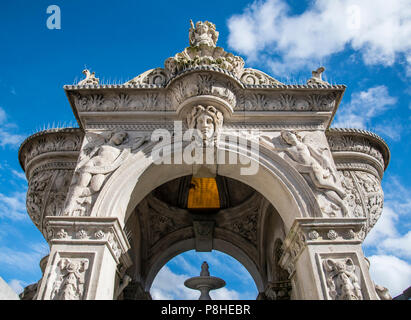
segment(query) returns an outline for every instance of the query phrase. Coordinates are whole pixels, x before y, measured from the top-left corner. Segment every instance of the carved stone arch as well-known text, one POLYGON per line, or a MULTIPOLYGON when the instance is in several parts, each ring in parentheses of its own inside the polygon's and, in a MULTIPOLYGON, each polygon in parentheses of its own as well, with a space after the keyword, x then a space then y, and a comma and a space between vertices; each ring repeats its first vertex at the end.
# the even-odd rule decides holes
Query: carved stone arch
MULTIPOLYGON (((315 197, 304 178, 289 164, 272 150, 260 145, 260 155, 258 159, 240 150, 236 152, 249 159, 251 163, 255 163, 260 166, 256 175, 242 175, 240 170, 244 165, 219 164, 217 174, 238 180, 252 187, 266 198, 278 211, 288 232, 296 218, 321 216, 321 212, 315 197)), ((102 189, 91 212, 91 216, 108 217, 117 217, 122 225, 139 202, 152 190, 164 183, 176 178, 192 174, 193 166, 185 164, 155 165, 153 159, 149 156, 152 146, 149 145, 123 163, 109 179, 102 189)), ((227 145, 217 148, 226 154, 226 160, 229 154, 233 152, 227 145)), ((172 144, 168 150, 173 150, 172 144)), ((177 145, 175 152, 179 152, 177 145)))
MULTIPOLYGON (((264 283, 258 268, 254 261, 253 262, 242 249, 242 248, 234 245, 228 241, 220 239, 214 239, 214 244, 215 250, 217 250, 227 254, 239 261, 248 271, 253 279, 259 292, 264 291, 264 283)), ((150 265, 149 271, 146 277, 145 286, 145 290, 149 291, 156 275, 167 262, 176 256, 184 252, 194 249, 195 247, 194 239, 187 239, 174 243, 173 245, 169 246, 167 250, 161 252, 156 258, 153 264, 150 265)))

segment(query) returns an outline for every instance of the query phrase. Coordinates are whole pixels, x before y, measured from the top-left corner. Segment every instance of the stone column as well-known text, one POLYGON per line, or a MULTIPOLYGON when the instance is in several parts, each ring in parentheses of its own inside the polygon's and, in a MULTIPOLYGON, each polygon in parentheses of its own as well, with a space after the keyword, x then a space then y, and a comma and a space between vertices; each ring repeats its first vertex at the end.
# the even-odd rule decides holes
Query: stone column
POLYGON ((49 216, 46 222, 47 239, 51 247, 50 254, 44 275, 38 293, 37 300, 112 300, 114 295, 116 272, 121 272, 131 265, 131 260, 127 253, 130 246, 117 218, 80 217, 64 216, 55 217, 49 216))
POLYGON ((364 238, 366 218, 302 218, 295 221, 283 244, 283 253, 280 260, 280 265, 289 272, 293 287, 292 299, 325 300, 361 300, 378 299, 368 269, 367 264, 362 251, 361 244, 364 238))

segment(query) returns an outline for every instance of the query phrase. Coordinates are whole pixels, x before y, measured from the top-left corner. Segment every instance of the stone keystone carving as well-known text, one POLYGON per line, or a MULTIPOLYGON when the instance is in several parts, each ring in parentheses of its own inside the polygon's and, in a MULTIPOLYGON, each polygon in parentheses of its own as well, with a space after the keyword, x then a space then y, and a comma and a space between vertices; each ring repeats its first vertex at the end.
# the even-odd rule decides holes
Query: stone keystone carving
POLYGON ((84 69, 82 72, 86 77, 86 78, 80 81, 79 81, 78 85, 98 85, 99 83, 99 78, 96 78, 95 76, 95 72, 93 72, 91 73, 88 69, 84 69))
POLYGON ((100 190, 108 175, 119 167, 130 154, 130 149, 122 149, 121 146, 126 140, 128 135, 125 131, 111 132, 108 143, 94 148, 84 159, 80 161, 74 174, 67 201, 68 201, 63 215, 78 215, 82 216, 87 215, 96 195, 100 190))
POLYGON ((334 259, 328 258, 323 261, 323 267, 326 273, 326 281, 330 296, 334 300, 361 300, 363 299, 359 282, 357 277, 355 273, 355 266, 353 261, 351 258, 341 259, 334 259))
POLYGON ((193 20, 190 20, 191 27, 189 31, 189 40, 190 46, 195 47, 195 46, 204 45, 215 47, 218 39, 219 34, 216 30, 216 26, 212 23, 207 21, 203 22, 199 20, 194 27, 193 20))
POLYGON ((301 173, 308 174, 312 182, 317 189, 321 190, 323 195, 331 202, 331 211, 322 206, 325 212, 330 215, 335 215, 334 211, 340 208, 344 216, 348 216, 348 210, 343 200, 346 195, 336 170, 332 166, 331 162, 324 153, 327 148, 319 148, 319 152, 308 144, 304 143, 302 137, 297 133, 289 131, 282 131, 281 136, 283 140, 290 147, 284 148, 275 148, 276 150, 285 152, 293 166, 301 173))
POLYGON ((56 282, 55 282, 52 294, 51 299, 60 300, 79 300, 83 299, 85 278, 85 273, 89 266, 89 259, 73 259, 63 258, 58 263, 58 267, 57 272, 58 274, 56 282))
POLYGON ((190 129, 196 129, 198 130, 204 146, 213 146, 217 140, 218 134, 222 126, 223 122, 223 114, 214 107, 210 106, 205 107, 201 105, 198 105, 193 108, 191 113, 187 117, 187 124, 190 129))

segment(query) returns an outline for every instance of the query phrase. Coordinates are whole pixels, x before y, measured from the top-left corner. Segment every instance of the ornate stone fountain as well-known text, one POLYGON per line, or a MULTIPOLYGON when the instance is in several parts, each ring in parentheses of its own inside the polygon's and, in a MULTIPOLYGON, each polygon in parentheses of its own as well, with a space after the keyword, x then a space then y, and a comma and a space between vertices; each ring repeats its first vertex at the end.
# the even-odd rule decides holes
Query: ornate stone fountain
POLYGON ((225 286, 226 284, 224 280, 220 278, 210 276, 209 267, 206 261, 204 261, 201 268, 200 276, 190 278, 185 281, 184 285, 190 289, 199 290, 201 293, 199 300, 212 300, 209 294, 209 291, 219 289, 225 286))

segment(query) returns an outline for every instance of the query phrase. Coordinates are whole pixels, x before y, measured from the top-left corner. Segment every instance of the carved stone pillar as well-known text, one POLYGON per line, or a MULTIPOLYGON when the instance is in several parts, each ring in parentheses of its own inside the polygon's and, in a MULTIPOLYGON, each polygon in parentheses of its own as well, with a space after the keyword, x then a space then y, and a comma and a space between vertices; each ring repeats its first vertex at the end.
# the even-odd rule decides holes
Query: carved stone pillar
POLYGON ((318 219, 310 218, 305 218, 296 220, 285 240, 283 246, 284 251, 279 264, 288 271, 293 285, 292 299, 327 300, 361 300, 378 299, 375 292, 373 283, 369 274, 367 264, 362 251, 361 245, 364 235, 365 218, 322 218, 318 219))
POLYGON ((117 218, 75 217, 55 217, 49 216, 46 222, 47 240, 51 246, 50 255, 37 297, 38 300, 94 300, 98 299, 107 300, 114 299, 116 273, 130 266, 131 261, 127 253, 130 247, 125 234, 121 228, 117 218))

